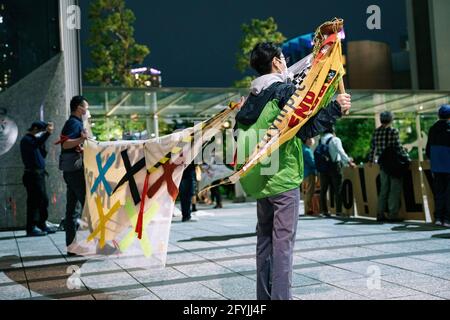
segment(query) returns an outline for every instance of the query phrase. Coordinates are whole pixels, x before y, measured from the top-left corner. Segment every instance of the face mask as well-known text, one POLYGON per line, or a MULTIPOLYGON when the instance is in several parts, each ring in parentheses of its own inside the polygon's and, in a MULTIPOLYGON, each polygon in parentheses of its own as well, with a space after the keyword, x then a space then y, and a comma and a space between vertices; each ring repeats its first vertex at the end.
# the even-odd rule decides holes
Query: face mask
POLYGON ((87 122, 91 117, 89 110, 87 110, 85 114, 82 116, 82 120, 83 122, 87 122))
POLYGON ((294 74, 287 69, 281 73, 281 75, 284 81, 288 81, 288 80, 292 81, 294 77, 294 74))
POLYGON ((35 135, 36 138, 40 138, 46 133, 44 132, 40 132, 36 134, 35 135))

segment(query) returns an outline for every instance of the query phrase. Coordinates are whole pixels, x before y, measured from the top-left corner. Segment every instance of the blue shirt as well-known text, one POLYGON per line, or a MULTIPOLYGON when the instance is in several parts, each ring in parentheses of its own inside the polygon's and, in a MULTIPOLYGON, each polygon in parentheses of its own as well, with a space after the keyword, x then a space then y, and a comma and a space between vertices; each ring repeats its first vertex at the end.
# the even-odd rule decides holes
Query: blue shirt
MULTIPOLYGON (((80 138, 83 130, 84 130, 83 123, 81 119, 73 115, 71 115, 69 119, 66 122, 62 130, 61 135, 67 137, 72 140, 80 138)), ((68 149, 66 149, 62 148, 62 152, 65 153, 76 152, 76 148, 68 149)))
POLYGON ((20 143, 21 157, 26 170, 30 170, 41 169, 45 169, 45 158, 43 152, 43 146, 50 135, 47 131, 43 136, 37 138, 33 135, 29 133, 25 135, 22 139, 20 143))
POLYGON ((435 173, 450 173, 450 120, 440 120, 435 124, 433 125, 429 131, 428 140, 426 151, 427 155, 431 161, 431 171, 435 173))
POLYGON ((314 157, 313 153, 310 147, 303 145, 302 146, 303 153, 304 167, 304 178, 306 178, 312 175, 316 175, 317 174, 316 169, 314 157))

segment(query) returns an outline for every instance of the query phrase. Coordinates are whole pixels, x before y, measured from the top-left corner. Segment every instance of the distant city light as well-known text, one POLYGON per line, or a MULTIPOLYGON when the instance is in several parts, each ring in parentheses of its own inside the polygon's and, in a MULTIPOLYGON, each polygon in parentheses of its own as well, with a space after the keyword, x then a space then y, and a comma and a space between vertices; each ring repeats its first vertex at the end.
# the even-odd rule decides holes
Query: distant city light
POLYGON ((133 74, 142 73, 148 70, 148 68, 144 67, 140 68, 131 69, 131 73, 133 74))
POLYGON ((150 73, 153 75, 161 75, 161 71, 153 68, 150 68, 150 73))
POLYGON ((161 75, 161 71, 153 68, 141 67, 142 68, 137 68, 131 69, 131 73, 133 74, 137 74, 149 72, 152 75, 161 75))

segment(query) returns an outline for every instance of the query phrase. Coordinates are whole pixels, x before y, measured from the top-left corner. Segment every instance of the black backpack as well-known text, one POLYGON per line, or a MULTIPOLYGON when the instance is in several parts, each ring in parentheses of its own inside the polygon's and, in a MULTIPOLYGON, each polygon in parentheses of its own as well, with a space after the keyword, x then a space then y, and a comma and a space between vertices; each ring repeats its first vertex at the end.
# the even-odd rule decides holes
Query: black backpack
POLYGON ((333 137, 330 137, 326 142, 325 144, 320 143, 318 147, 316 149, 314 153, 315 162, 317 171, 320 173, 325 173, 329 171, 331 167, 332 162, 331 157, 329 151, 329 145, 333 137))
POLYGON ((408 171, 410 162, 408 158, 398 152, 396 148, 388 145, 388 136, 386 135, 386 147, 381 154, 378 160, 378 165, 379 163, 381 169, 391 176, 399 178, 403 177, 406 173, 408 171))

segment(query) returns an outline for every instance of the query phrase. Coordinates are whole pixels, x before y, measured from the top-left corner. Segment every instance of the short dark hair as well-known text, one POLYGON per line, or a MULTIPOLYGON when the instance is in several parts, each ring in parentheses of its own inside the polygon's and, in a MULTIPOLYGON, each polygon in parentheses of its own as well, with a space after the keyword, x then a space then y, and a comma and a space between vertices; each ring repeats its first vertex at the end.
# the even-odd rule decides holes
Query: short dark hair
POLYGON ((324 130, 323 133, 324 134, 335 134, 336 132, 335 127, 333 126, 331 127, 330 127, 324 130))
POLYGON ((394 117, 393 113, 389 111, 385 111, 380 114, 380 121, 383 125, 387 125, 393 122, 394 117))
POLYGON ((83 105, 81 104, 85 101, 88 102, 88 101, 85 97, 81 96, 75 96, 71 99, 70 104, 70 108, 71 112, 75 112, 77 110, 78 106, 83 105))
POLYGON ((281 58, 282 51, 280 47, 271 42, 267 42, 263 43, 260 43, 255 46, 250 55, 250 63, 251 67, 261 75, 265 75, 271 73, 272 67, 272 62, 274 57, 281 58))

